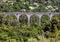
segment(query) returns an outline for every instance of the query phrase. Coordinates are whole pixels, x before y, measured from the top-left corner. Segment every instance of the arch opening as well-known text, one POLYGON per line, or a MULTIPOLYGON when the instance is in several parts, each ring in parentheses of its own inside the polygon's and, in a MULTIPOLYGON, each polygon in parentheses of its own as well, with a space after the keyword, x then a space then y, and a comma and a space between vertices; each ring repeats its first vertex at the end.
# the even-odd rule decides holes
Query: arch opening
POLYGON ((17 17, 13 14, 11 15, 7 15, 6 18, 6 23, 12 25, 12 26, 16 26, 18 24, 17 17))
POLYGON ((24 25, 28 25, 28 19, 27 15, 23 14, 19 16, 19 21, 21 26, 22 25, 23 26, 24 25))
POLYGON ((49 16, 45 14, 46 15, 42 15, 41 19, 41 23, 46 23, 50 21, 50 17, 49 16))
POLYGON ((30 18, 30 26, 38 26, 39 24, 39 17, 35 14, 33 14, 30 18))

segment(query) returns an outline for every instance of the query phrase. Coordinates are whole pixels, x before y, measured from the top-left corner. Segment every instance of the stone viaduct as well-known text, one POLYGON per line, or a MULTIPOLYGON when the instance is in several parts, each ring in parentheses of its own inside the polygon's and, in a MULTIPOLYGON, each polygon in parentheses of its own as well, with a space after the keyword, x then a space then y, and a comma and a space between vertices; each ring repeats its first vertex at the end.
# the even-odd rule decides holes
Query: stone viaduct
MULTIPOLYGON (((28 18, 28 25, 30 25, 30 18, 33 14, 37 15, 41 20, 41 18, 43 15, 48 15, 50 18, 51 21, 52 16, 56 14, 60 14, 60 12, 3 12, 3 14, 5 14, 10 15, 15 14, 18 20, 20 15, 21 16, 23 14, 25 14, 28 18)), ((40 25, 40 21, 39 19, 39 23, 40 25)))

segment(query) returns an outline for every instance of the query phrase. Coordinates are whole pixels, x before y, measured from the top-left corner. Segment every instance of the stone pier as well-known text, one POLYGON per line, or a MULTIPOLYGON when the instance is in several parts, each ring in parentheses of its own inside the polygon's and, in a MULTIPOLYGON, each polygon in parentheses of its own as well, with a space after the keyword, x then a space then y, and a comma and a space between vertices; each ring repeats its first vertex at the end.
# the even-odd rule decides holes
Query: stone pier
POLYGON ((39 18, 39 25, 40 23, 41 17, 44 15, 48 15, 50 18, 51 21, 52 16, 56 14, 60 14, 60 12, 2 12, 5 14, 10 15, 15 14, 17 18, 18 21, 20 15, 21 16, 23 14, 25 14, 28 18, 28 27, 30 24, 30 19, 33 14, 37 15, 39 18))

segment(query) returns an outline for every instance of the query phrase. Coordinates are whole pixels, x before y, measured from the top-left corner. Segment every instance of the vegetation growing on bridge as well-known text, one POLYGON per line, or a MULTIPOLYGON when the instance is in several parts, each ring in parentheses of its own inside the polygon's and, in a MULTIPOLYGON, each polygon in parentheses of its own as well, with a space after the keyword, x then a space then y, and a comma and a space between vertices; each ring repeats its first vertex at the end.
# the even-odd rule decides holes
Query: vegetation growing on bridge
POLYGON ((32 25, 29 27, 27 26, 29 25, 23 23, 27 23, 27 19, 26 15, 21 15, 19 19, 19 21, 17 21, 17 19, 15 15, 9 15, 7 16, 3 14, 0 14, 0 42, 34 42, 32 41, 37 42, 53 42, 55 39, 56 42, 59 41, 60 37, 60 15, 57 15, 57 14, 52 17, 52 20, 49 20, 49 17, 47 15, 43 15, 41 19, 42 22, 41 23, 39 26, 36 26, 35 22, 36 23, 38 24, 38 17, 36 15, 32 15, 31 17, 31 21, 30 19, 32 25), (21 25, 22 22, 24 25, 21 25), (33 18, 34 18, 34 19, 33 20, 33 18), (23 19, 24 19, 24 20, 23 21, 23 19))

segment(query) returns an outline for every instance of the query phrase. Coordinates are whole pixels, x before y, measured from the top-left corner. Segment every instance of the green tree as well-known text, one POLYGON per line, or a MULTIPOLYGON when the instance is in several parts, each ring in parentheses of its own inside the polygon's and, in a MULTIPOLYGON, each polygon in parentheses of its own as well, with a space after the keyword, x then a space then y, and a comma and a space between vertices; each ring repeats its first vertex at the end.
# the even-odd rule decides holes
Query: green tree
POLYGON ((19 6, 22 4, 19 2, 15 2, 13 5, 14 12, 15 11, 20 11, 22 6, 19 6))
POLYGON ((39 24, 39 17, 38 16, 34 14, 34 15, 31 16, 30 20, 31 26, 38 26, 39 24))
POLYGON ((41 18, 41 22, 44 23, 48 22, 50 19, 51 18, 47 15, 43 15, 41 18))
POLYGON ((36 8, 30 11, 34 12, 48 12, 47 8, 46 10, 45 8, 42 4, 40 5, 38 5, 40 6, 36 8))
POLYGON ((22 25, 27 24, 28 20, 27 16, 24 14, 20 16, 19 17, 19 21, 21 24, 22 25))

